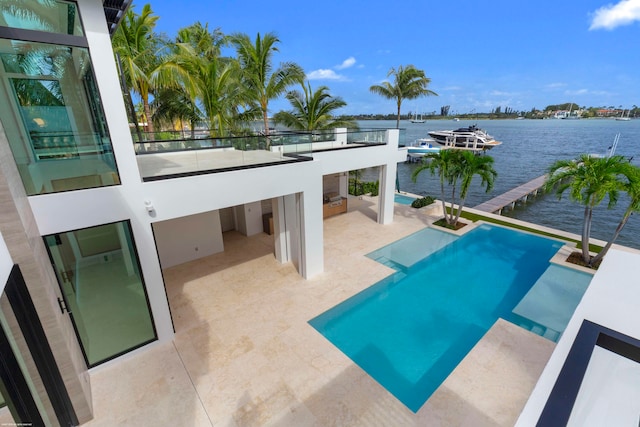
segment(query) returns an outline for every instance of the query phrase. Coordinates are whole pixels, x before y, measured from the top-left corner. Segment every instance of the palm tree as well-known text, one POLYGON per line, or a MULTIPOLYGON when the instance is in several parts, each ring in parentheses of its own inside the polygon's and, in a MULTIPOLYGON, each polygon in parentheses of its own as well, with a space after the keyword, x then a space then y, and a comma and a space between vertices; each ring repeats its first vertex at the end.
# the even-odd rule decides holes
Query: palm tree
MULTIPOLYGON (((448 224, 452 221, 447 214, 445 200, 446 202, 446 184, 450 185, 452 193, 451 204, 455 203, 455 198, 456 188, 453 184, 457 182, 457 173, 454 158, 457 154, 456 150, 441 150, 440 152, 429 154, 423 158, 421 165, 412 172, 412 181, 416 182, 419 175, 422 171, 429 170, 433 176, 437 172, 440 182, 441 202, 444 215, 448 224)), ((451 213, 454 211, 451 208, 451 213)))
POLYGON ((371 92, 382 96, 388 99, 396 100, 397 106, 397 128, 399 128, 402 101, 405 99, 416 99, 422 96, 436 95, 438 94, 426 88, 432 80, 425 75, 424 70, 420 70, 411 65, 404 67, 401 64, 397 69, 391 68, 386 77, 394 76, 394 80, 393 84, 387 81, 382 82, 380 85, 374 85, 369 88, 371 92))
POLYGON ((461 214, 472 180, 477 174, 481 179, 481 185, 487 193, 492 190, 497 173, 493 167, 494 161, 493 157, 486 155, 478 155, 470 151, 461 151, 460 166, 460 177, 461 181, 460 188, 460 201, 455 219, 453 220, 453 224, 456 224, 461 214))
MULTIPOLYGON (((239 63, 234 59, 221 56, 221 50, 228 42, 227 38, 217 29, 209 31, 208 26, 197 23, 179 30, 175 42, 170 45, 170 52, 152 76, 153 83, 159 87, 166 88, 178 98, 188 100, 195 114, 190 117, 195 120, 198 115, 195 106, 199 111, 201 116, 208 124, 211 137, 228 135, 239 131, 243 121, 255 120, 259 115, 246 90, 240 83, 240 72, 239 63)), ((171 100, 162 99, 167 103, 171 100)))
POLYGON ((230 36, 230 40, 237 50, 237 58, 240 64, 242 75, 241 79, 243 85, 248 91, 252 99, 259 107, 262 113, 265 133, 268 142, 269 130, 268 105, 270 100, 275 99, 284 94, 289 86, 297 83, 302 84, 305 76, 302 68, 297 64, 290 62, 281 63, 277 69, 273 70, 273 54, 278 51, 276 44, 281 42, 274 33, 266 33, 263 39, 258 33, 253 43, 247 34, 235 34, 230 36))
POLYGON ((584 154, 575 160, 560 160, 553 163, 548 170, 548 177, 545 183, 545 190, 554 190, 559 200, 565 191, 569 189, 569 198, 573 201, 580 203, 584 206, 583 226, 581 239, 582 249, 582 261, 589 266, 594 266, 594 261, 589 254, 589 244, 591 232, 591 223, 594 208, 602 202, 608 196, 608 209, 614 207, 617 202, 620 192, 627 189, 629 176, 633 174, 631 164, 623 156, 615 156, 599 158, 584 154))
POLYGON ((164 123, 171 123, 172 127, 176 122, 180 122, 180 127, 182 130, 184 121, 188 123, 191 130, 191 138, 195 138, 195 127, 198 123, 206 121, 203 114, 195 103, 182 88, 168 88, 159 90, 152 102, 152 106, 154 110, 153 120, 155 125, 160 125, 164 123))
POLYGON ((328 92, 329 88, 326 86, 321 86, 314 93, 309 82, 307 85, 302 85, 303 92, 297 91, 291 91, 287 93, 286 98, 291 104, 293 110, 289 111, 280 111, 274 115, 274 122, 284 124, 288 129, 309 131, 334 129, 338 127, 343 127, 354 128, 358 125, 352 120, 335 119, 332 114, 336 110, 347 105, 340 97, 332 97, 328 92))
POLYGON ((626 174, 628 181, 625 183, 624 188, 625 193, 629 196, 629 204, 612 237, 601 251, 593 258, 592 263, 594 265, 598 265, 598 263, 606 254, 626 224, 633 212, 640 212, 640 168, 636 166, 630 165, 626 174))
POLYGON ((459 219, 473 178, 477 175, 482 178, 482 184, 488 192, 492 189, 497 172, 493 168, 494 159, 489 156, 477 156, 473 152, 462 150, 449 149, 426 155, 421 165, 412 172, 412 179, 415 183, 420 173, 428 169, 433 176, 437 173, 440 180, 442 206, 447 224, 455 226, 459 219), (446 208, 446 189, 447 185, 451 191, 450 203, 451 207, 448 214, 446 208), (457 194, 460 190, 460 201, 457 203, 457 194), (458 204, 458 209, 454 211, 454 205, 458 204))
MULTIPOLYGON (((124 75, 132 90, 140 96, 144 106, 145 117, 148 124, 148 129, 150 133, 154 132, 150 108, 150 102, 149 98, 152 91, 152 85, 149 78, 158 65, 158 58, 156 54, 158 49, 158 39, 153 32, 154 28, 159 17, 154 15, 150 5, 146 3, 143 7, 141 14, 137 15, 132 8, 128 10, 113 36, 112 43, 114 51, 122 63, 124 75)), ((137 118, 133 117, 134 123, 137 118)))
POLYGON ((177 36, 175 42, 178 43, 186 43, 192 46, 195 52, 199 55, 208 58, 214 58, 220 56, 221 49, 226 43, 226 39, 223 33, 217 28, 212 31, 209 30, 208 23, 203 26, 200 22, 196 22, 196 23, 178 30, 177 36))
POLYGON ((242 106, 250 106, 250 101, 238 78, 240 71, 237 63, 229 58, 202 55, 200 51, 196 51, 191 43, 176 43, 173 54, 168 57, 162 67, 156 75, 156 81, 164 86, 172 86, 184 91, 193 102, 201 107, 210 129, 210 136, 226 136, 231 129, 235 128, 235 121, 239 114, 238 109, 242 106))

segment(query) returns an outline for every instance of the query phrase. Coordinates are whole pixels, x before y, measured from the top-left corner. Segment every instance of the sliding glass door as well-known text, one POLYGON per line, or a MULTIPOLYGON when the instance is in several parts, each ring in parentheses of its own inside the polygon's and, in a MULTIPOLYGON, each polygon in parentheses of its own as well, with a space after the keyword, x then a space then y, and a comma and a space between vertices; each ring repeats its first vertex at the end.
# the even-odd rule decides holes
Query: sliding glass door
POLYGON ((87 364, 91 367, 155 340, 157 337, 143 279, 140 268, 129 222, 125 221, 46 236, 45 242, 64 297, 64 309, 69 312, 83 349, 87 364))

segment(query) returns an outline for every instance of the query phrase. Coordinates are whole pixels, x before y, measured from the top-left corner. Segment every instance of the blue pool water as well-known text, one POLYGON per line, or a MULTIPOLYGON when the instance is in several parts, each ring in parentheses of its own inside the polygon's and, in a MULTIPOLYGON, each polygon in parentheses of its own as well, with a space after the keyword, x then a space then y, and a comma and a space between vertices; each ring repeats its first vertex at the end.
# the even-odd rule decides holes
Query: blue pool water
MULTIPOLYGON (((439 248, 434 246, 432 254, 419 261, 394 262, 399 271, 308 322, 415 413, 499 317, 511 321, 513 308, 519 303, 549 266, 549 260, 563 244, 557 241, 504 228, 483 225, 439 248)), ((392 251, 372 257, 385 259, 392 251)))
POLYGON ((446 246, 458 238, 457 235, 433 228, 427 227, 406 237, 367 254, 368 257, 378 262, 394 269, 403 271, 437 251, 446 246))
POLYGON ((397 194, 396 192, 394 200, 396 204, 397 203, 405 205, 410 205, 413 203, 412 202, 417 198, 408 196, 401 194, 397 194))

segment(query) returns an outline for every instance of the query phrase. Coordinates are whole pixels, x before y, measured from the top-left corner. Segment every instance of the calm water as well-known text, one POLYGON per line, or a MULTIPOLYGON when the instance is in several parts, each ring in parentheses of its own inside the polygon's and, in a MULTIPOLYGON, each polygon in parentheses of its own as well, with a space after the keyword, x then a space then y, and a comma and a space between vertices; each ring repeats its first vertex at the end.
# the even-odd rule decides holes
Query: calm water
MULTIPOLYGON (((484 193, 479 184, 479 179, 475 180, 464 206, 472 207, 539 176, 543 175, 548 167, 556 160, 574 158, 584 153, 594 153, 605 154, 617 133, 621 134, 616 154, 632 157, 634 165, 640 165, 640 119, 626 122, 605 119, 601 120, 492 120, 467 121, 428 120, 423 125, 402 121, 401 126, 404 130, 400 137, 407 143, 428 136, 427 132, 431 130, 453 129, 476 123, 503 144, 488 152, 495 160, 494 167, 498 173, 494 188, 490 193, 484 193)), ((570 202, 566 196, 559 202, 554 195, 548 194, 533 199, 505 215, 545 226, 580 234, 583 210, 580 205, 570 202)), ((400 190, 422 195, 440 196, 439 182, 426 171, 421 174, 416 184, 411 181, 411 174, 418 164, 399 164, 400 190)), ((622 197, 614 210, 606 210, 606 200, 594 214, 592 230, 592 237, 605 240, 610 238, 627 205, 626 200, 622 197)), ((640 217, 636 214, 631 217, 616 243, 640 249, 640 217)), ((395 121, 359 121, 361 128, 395 128, 395 121)), ((376 179, 375 173, 371 173, 370 179, 376 179)))
MULTIPOLYGON (((414 412, 418 410, 499 317, 512 321, 512 311, 549 266, 549 260, 561 246, 560 242, 504 228, 483 225, 455 240, 421 261, 407 263, 401 247, 385 252, 401 270, 310 321, 310 324, 414 412), (486 271, 501 272, 487 276, 486 271)), ((438 238, 439 230, 427 229, 438 238)))

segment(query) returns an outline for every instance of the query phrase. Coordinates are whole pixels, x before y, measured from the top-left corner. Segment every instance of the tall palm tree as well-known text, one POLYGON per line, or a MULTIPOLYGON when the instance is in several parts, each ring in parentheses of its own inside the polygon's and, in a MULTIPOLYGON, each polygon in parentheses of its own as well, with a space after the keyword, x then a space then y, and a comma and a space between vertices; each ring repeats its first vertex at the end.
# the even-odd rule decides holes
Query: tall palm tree
POLYGON ((205 121, 205 118, 196 104, 182 88, 166 88, 158 91, 151 104, 154 110, 153 120, 155 125, 159 125, 169 123, 173 126, 176 122, 180 122, 180 128, 183 129, 183 123, 187 122, 191 131, 191 138, 195 138, 195 126, 199 123, 205 121))
POLYGON ((292 111, 280 111, 274 115, 274 122, 284 124, 288 129, 309 131, 316 130, 327 130, 339 127, 344 127, 353 128, 357 127, 357 122, 350 120, 337 119, 331 114, 335 111, 347 105, 345 101, 339 97, 333 97, 328 93, 329 89, 327 86, 321 86, 314 93, 309 82, 307 85, 302 85, 302 92, 296 90, 286 93, 286 99, 291 103, 292 111))
POLYGON ((481 186, 485 188, 485 192, 489 192, 493 189, 495 177, 498 175, 493 167, 494 161, 493 157, 486 155, 478 155, 470 151, 461 151, 460 166, 460 177, 461 181, 460 188, 460 194, 461 200, 459 204, 456 216, 453 222, 454 225, 459 219, 472 181, 475 176, 481 177, 481 186))
POLYGON ((226 44, 226 38, 219 28, 210 31, 206 22, 203 26, 201 22, 196 22, 196 23, 178 30, 175 42, 178 43, 186 43, 191 45, 197 54, 209 58, 221 56, 220 55, 221 48, 226 44))
POLYGON ((605 246, 592 260, 592 264, 595 265, 604 257, 626 224, 631 215, 635 212, 640 212, 640 168, 636 166, 630 165, 626 173, 626 177, 628 180, 624 186, 624 191, 629 197, 629 204, 622 218, 617 226, 611 239, 607 242, 605 246))
POLYGON ((242 87, 238 78, 240 71, 237 63, 229 58, 202 55, 200 51, 196 51, 190 43, 177 43, 174 48, 174 52, 166 60, 160 72, 156 74, 156 81, 165 86, 172 86, 181 88, 190 98, 200 106, 208 122, 211 136, 226 136, 235 126, 234 122, 239 113, 238 108, 242 106, 251 106, 246 90, 242 87))
POLYGON ((292 62, 281 63, 279 67, 274 70, 273 59, 274 52, 278 52, 277 44, 281 41, 274 33, 267 33, 262 38, 259 32, 253 42, 247 34, 235 34, 230 36, 231 43, 235 46, 241 69, 243 86, 247 89, 251 97, 259 107, 262 113, 265 132, 268 141, 269 131, 268 102, 284 94, 290 86, 297 83, 302 84, 305 76, 303 69, 298 65, 292 62))
POLYGON ((369 88, 371 92, 396 101, 397 107, 397 122, 396 127, 399 128, 402 101, 405 99, 416 99, 422 96, 428 96, 430 95, 437 96, 437 94, 427 88, 431 81, 425 74, 423 70, 420 70, 411 65, 404 66, 400 65, 397 69, 391 68, 386 77, 394 77, 393 83, 385 81, 378 85, 374 85, 369 88))
POLYGON ((442 208, 447 224, 455 226, 459 219, 473 178, 477 175, 481 177, 483 185, 488 193, 493 187, 497 173, 493 168, 494 159, 489 156, 478 156, 471 151, 448 149, 426 155, 423 163, 412 172, 412 179, 415 183, 421 172, 429 170, 433 176, 437 173, 440 180, 442 208), (451 207, 448 214, 446 208, 446 189, 448 185, 450 192, 450 203, 451 207), (456 202, 459 196, 461 201, 456 202), (460 195, 456 195, 459 189, 460 195), (454 210, 456 203, 458 208, 454 210))
POLYGON ((616 205, 620 192, 626 189, 628 182, 627 177, 632 174, 630 163, 623 156, 615 156, 599 158, 584 154, 575 160, 558 160, 551 165, 548 170, 548 177, 545 183, 545 189, 554 190, 559 200, 568 189, 570 199, 583 205, 584 209, 583 224, 581 240, 582 246, 582 261, 589 266, 594 266, 594 261, 589 254, 589 244, 591 232, 591 225, 594 208, 608 197, 608 209, 616 205))
MULTIPOLYGON (((120 59, 125 77, 132 90, 140 96, 144 106, 145 117, 148 124, 148 129, 150 133, 154 132, 150 107, 150 97, 152 90, 151 75, 159 64, 157 53, 159 46, 158 39, 153 31, 159 17, 153 14, 150 4, 145 4, 140 15, 136 14, 130 7, 113 36, 112 41, 114 52, 120 59)), ((132 120, 137 120, 134 116, 132 120)))

